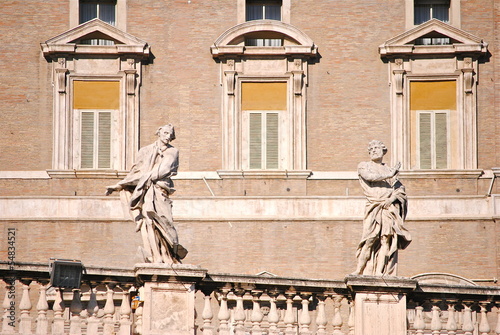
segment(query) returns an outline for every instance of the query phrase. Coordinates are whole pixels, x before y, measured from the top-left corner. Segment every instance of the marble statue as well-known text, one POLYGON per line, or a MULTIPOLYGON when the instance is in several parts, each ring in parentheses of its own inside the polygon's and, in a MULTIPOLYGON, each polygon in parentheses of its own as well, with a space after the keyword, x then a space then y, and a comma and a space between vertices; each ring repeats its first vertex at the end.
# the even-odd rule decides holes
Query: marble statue
POLYGON ((359 180, 367 200, 365 208, 362 237, 357 249, 357 267, 353 275, 373 275, 377 276, 390 275, 396 275, 397 257, 397 249, 405 249, 411 241, 410 234, 404 225, 407 209, 407 198, 404 187, 396 177, 402 164, 398 163, 392 168, 381 162, 388 149, 382 142, 373 140, 369 143, 368 150, 371 161, 361 162, 358 166, 359 180))
POLYGON ((170 123, 157 129, 158 140, 140 149, 135 163, 125 178, 113 186, 107 186, 106 196, 118 190, 124 202, 125 200, 136 225, 136 231, 141 232, 143 245, 140 249, 144 261, 154 263, 180 263, 188 252, 178 243, 178 236, 173 223, 171 194, 175 191, 171 177, 177 174, 179 159, 179 151, 169 143, 175 139, 175 129, 170 123))

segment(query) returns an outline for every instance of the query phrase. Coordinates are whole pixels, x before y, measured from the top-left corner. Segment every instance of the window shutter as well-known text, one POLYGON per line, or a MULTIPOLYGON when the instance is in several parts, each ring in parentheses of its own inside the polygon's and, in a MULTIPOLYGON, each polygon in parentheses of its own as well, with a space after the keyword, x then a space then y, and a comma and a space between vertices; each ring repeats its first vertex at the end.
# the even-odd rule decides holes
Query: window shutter
POLYGON ((249 147, 250 145, 249 165, 250 169, 262 169, 262 113, 249 113, 249 147))
POLYGON ((110 156, 111 154, 111 112, 99 112, 98 141, 98 168, 110 168, 110 164, 111 160, 110 156))
POLYGON ((94 164, 94 112, 82 112, 81 117, 81 168, 93 168, 94 164))
POLYGON ((266 116, 266 168, 271 169, 279 169, 279 133, 278 129, 279 125, 279 113, 267 113, 266 116))
POLYGON ((431 135, 431 113, 419 113, 419 136, 420 144, 419 142, 420 148, 420 169, 428 169, 432 168, 432 164, 431 135))
POLYGON ((446 169, 447 167, 447 115, 446 113, 435 113, 435 144, 436 166, 437 169, 446 169))

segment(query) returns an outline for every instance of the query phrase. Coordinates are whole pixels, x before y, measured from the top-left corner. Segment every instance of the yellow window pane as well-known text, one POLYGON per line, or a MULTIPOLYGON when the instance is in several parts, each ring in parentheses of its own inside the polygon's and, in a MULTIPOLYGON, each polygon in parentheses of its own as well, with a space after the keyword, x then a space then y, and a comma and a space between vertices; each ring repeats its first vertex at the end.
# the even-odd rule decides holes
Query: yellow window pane
POLYGON ((73 109, 112 109, 114 110, 119 109, 119 91, 120 83, 117 81, 74 81, 73 109))
POLYGON ((456 81, 452 80, 450 81, 438 81, 420 82, 414 81, 410 83, 410 110, 456 110, 456 81))
POLYGON ((242 93, 241 102, 242 110, 287 110, 287 83, 283 82, 273 82, 271 83, 242 83, 242 93))

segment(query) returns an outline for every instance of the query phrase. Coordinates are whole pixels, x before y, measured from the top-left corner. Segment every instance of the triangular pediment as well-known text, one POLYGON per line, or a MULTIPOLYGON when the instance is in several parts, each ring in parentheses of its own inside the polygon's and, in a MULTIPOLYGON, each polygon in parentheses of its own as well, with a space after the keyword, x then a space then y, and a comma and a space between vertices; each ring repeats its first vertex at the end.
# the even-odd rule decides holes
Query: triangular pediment
MULTIPOLYGON (((395 53, 414 53, 416 47, 418 48, 416 41, 423 38, 429 38, 448 39, 447 45, 432 45, 433 49, 426 53, 433 53, 450 52, 454 53, 461 52, 486 53, 487 49, 487 43, 483 42, 482 39, 476 36, 436 19, 433 19, 388 40, 379 47, 380 54, 383 55, 395 53)), ((424 53, 424 49, 417 52, 424 53)))
POLYGON ((86 53, 92 53, 92 47, 98 53, 103 53, 103 50, 109 49, 106 53, 122 53, 128 50, 129 53, 138 53, 149 54, 149 46, 146 42, 98 19, 93 19, 54 37, 41 44, 45 56, 60 52, 78 53, 78 47, 83 40, 94 39, 101 39, 114 41, 114 45, 103 48, 103 46, 95 46, 87 45, 80 48, 86 53))

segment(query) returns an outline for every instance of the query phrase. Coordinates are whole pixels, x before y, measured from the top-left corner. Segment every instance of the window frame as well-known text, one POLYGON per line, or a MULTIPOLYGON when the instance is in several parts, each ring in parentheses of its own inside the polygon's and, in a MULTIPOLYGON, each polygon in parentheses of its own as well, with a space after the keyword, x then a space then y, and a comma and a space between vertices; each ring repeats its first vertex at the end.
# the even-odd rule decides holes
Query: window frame
MULTIPOLYGON (((460 0, 450 0, 449 17, 449 22, 446 23, 455 27, 460 28, 461 26, 461 5, 460 0)), ((405 22, 406 22, 405 26, 407 30, 415 27, 425 23, 425 22, 416 25, 414 22, 414 14, 415 0, 405 0, 405 22)))
MULTIPOLYGON (((114 26, 123 31, 127 31, 127 0, 116 0, 115 13, 115 24, 114 26)), ((80 0, 69 0, 69 7, 70 13, 69 18, 70 24, 70 28, 73 28, 79 25, 85 23, 80 23, 80 0)))

